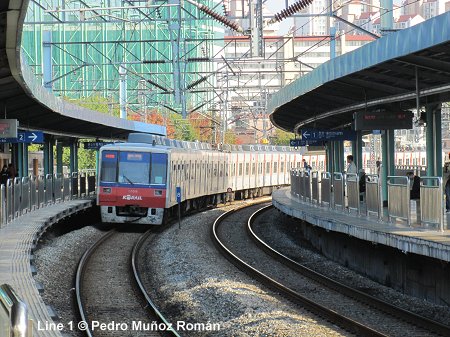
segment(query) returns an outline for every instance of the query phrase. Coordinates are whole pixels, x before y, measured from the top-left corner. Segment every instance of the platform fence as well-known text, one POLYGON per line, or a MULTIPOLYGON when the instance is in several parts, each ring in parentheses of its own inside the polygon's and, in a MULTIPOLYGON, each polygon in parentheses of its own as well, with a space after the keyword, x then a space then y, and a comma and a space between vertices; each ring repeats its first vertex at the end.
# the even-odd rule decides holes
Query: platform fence
POLYGON ((360 184, 359 175, 357 174, 348 173, 346 176, 347 190, 347 194, 348 210, 349 212, 353 210, 357 212, 358 215, 362 214, 361 213, 360 192, 360 189, 359 182, 360 184))
POLYGON ((322 206, 326 206, 331 207, 332 193, 332 187, 331 174, 328 172, 323 172, 321 175, 321 189, 320 187, 321 195, 321 199, 320 203, 322 206))
POLYGON ((320 189, 319 183, 320 185, 319 176, 319 172, 315 171, 311 172, 311 202, 317 204, 321 203, 320 202, 319 197, 319 187, 320 189))
POLYGON ((333 175, 333 208, 336 209, 338 208, 345 209, 345 200, 344 196, 345 184, 345 179, 344 175, 340 172, 334 172, 333 175))
POLYGON ((387 186, 388 190, 388 219, 390 223, 392 219, 398 218, 406 221, 408 226, 411 226, 411 216, 410 193, 410 181, 408 177, 402 176, 388 176, 387 186))
POLYGON ((443 213, 444 207, 444 194, 442 178, 440 177, 422 177, 420 184, 420 220, 422 224, 428 224, 437 225, 440 230, 443 231, 443 227, 444 217, 443 213))
POLYGON ((21 177, 23 178, 8 179, 6 183, 1 185, 0 196, 0 227, 10 222, 16 218, 22 215, 37 209, 59 202, 96 195, 96 175, 95 170, 87 172, 79 173, 76 172, 69 175, 55 174, 21 177))
POLYGON ((366 206, 366 215, 369 216, 374 213, 378 218, 378 220, 382 220, 383 214, 383 209, 382 205, 383 205, 382 199, 381 180, 379 176, 375 174, 366 175, 366 190, 365 194, 366 206))

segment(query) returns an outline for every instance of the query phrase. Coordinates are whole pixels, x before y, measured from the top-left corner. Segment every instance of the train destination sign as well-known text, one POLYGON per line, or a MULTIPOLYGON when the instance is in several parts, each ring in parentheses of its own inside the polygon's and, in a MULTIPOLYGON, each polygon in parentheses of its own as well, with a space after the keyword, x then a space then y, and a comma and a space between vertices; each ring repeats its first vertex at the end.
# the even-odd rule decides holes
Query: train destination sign
POLYGON ((413 119, 413 113, 409 111, 391 112, 387 111, 377 112, 368 112, 364 111, 354 113, 354 122, 355 130, 375 130, 408 129, 412 129, 413 119))
POLYGON ((334 141, 355 140, 356 138, 356 132, 351 130, 328 130, 306 129, 300 129, 299 132, 302 136, 302 140, 309 141, 313 140, 320 141, 334 141))

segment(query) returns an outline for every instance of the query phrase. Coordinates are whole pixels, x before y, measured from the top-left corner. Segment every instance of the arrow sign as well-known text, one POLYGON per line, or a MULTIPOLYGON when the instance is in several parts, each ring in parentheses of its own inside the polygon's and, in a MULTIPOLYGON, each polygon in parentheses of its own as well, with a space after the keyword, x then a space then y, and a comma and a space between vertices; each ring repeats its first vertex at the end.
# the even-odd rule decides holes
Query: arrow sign
POLYGON ((309 145, 315 145, 322 142, 319 140, 311 140, 295 139, 291 139, 290 142, 290 146, 293 147, 301 147, 309 145))
POLYGON ((356 140, 356 132, 351 130, 328 130, 306 129, 301 129, 299 133, 302 135, 302 140, 306 140, 311 141, 311 140, 320 141, 335 141, 352 140, 356 140))
POLYGON ((28 143, 26 144, 35 143, 44 143, 44 133, 41 131, 22 131, 17 133, 17 138, 0 138, 0 143, 28 143))

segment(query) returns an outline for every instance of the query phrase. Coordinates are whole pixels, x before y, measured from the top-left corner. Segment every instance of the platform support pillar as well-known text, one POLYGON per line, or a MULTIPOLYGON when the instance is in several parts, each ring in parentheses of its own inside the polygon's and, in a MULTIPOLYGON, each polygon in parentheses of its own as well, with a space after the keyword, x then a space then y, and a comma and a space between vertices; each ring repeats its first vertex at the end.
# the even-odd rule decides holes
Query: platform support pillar
POLYGON ((333 160, 334 162, 333 153, 333 143, 332 141, 328 141, 326 148, 326 171, 328 172, 332 172, 333 166, 333 160))
POLYGON ((387 177, 395 175, 395 147, 394 130, 385 130, 382 136, 382 187, 383 201, 387 203, 387 177))
POLYGON ((28 144, 26 143, 21 143, 23 144, 19 144, 22 152, 22 156, 21 175, 19 175, 23 177, 28 176, 29 171, 28 164, 28 144))
POLYGON ((426 172, 427 176, 438 176, 442 177, 442 139, 441 116, 441 103, 438 104, 426 105, 426 148, 427 170, 426 172))
POLYGON ((53 140, 51 139, 45 139, 43 153, 44 151, 44 175, 49 174, 53 174, 53 140))
POLYGON ((333 172, 342 172, 343 170, 344 156, 344 145, 343 141, 335 141, 334 144, 334 168, 333 172))
POLYGON ((357 168, 358 173, 363 167, 362 162, 362 136, 362 132, 357 130, 356 134, 356 138, 352 143, 352 154, 354 157, 354 162, 357 168))
POLYGON ((61 142, 59 140, 56 145, 56 165, 58 175, 63 173, 63 146, 61 142))
POLYGON ((78 149, 76 140, 74 140, 74 141, 70 143, 70 173, 77 172, 78 170, 78 149))

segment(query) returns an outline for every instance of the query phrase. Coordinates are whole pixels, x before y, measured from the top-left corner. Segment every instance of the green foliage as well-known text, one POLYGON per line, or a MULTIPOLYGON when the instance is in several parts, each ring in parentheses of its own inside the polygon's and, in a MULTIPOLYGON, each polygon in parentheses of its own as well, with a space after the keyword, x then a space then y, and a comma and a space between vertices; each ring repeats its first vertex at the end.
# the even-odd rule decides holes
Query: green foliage
POLYGON ((71 103, 96 111, 104 113, 109 114, 111 109, 112 104, 112 115, 118 117, 120 116, 120 111, 117 102, 112 102, 107 98, 97 95, 91 96, 79 99, 71 99, 66 97, 62 97, 71 103))
POLYGON ((172 138, 180 140, 191 141, 195 141, 199 139, 199 136, 196 131, 194 127, 193 127, 188 119, 183 119, 181 115, 173 113, 169 117, 171 123, 174 127, 174 134, 172 138))
POLYGON ((289 140, 295 138, 295 135, 292 133, 286 132, 280 129, 276 129, 275 134, 275 136, 271 139, 273 145, 281 145, 279 146, 285 145, 289 145, 289 140))

